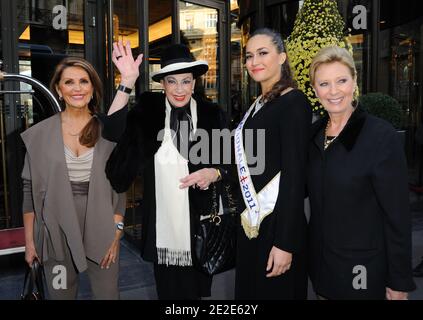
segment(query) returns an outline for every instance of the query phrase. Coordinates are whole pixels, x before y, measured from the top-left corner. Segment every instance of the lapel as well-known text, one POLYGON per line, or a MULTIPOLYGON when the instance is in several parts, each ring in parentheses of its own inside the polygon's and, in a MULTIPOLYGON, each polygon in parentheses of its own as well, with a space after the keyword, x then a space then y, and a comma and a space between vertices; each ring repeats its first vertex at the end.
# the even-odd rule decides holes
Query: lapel
MULTIPOLYGON (((348 152, 352 150, 358 138, 365 123, 367 116, 367 114, 359 105, 356 110, 352 114, 344 128, 336 139, 329 148, 336 143, 341 143, 348 152)), ((315 122, 312 127, 311 132, 313 142, 318 148, 322 152, 324 152, 323 146, 324 140, 324 133, 329 117, 326 115, 321 119, 315 122)))
POLYGON ((94 211, 96 207, 94 207, 97 202, 95 202, 96 190, 98 191, 97 187, 99 187, 98 178, 105 172, 100 172, 100 170, 104 171, 105 164, 100 163, 102 158, 99 154, 104 154, 105 140, 101 138, 101 132, 100 137, 96 143, 94 148, 93 160, 90 175, 90 180, 88 192, 87 209, 86 213, 87 215, 94 211))
POLYGON ((79 228, 79 223, 77 223, 77 214, 71 185, 69 177, 65 154, 64 151, 64 143, 62 129, 60 112, 54 116, 55 118, 52 123, 51 138, 51 143, 49 147, 51 148, 51 155, 55 170, 49 172, 57 177, 48 177, 48 181, 55 181, 54 189, 61 191, 62 195, 56 200, 62 202, 56 204, 58 208, 64 207, 66 210, 65 214, 62 209, 57 212, 61 226, 67 235, 73 234, 76 230, 65 230, 71 226, 79 228), (72 221, 72 223, 68 222, 72 221))
MULTIPOLYGON (((52 121, 52 127, 50 133, 51 140, 45 145, 51 150, 50 152, 55 169, 54 171, 50 171, 51 174, 55 174, 59 177, 64 177, 61 179, 55 179, 55 181, 60 181, 60 185, 54 187, 64 191, 64 197, 68 198, 72 195, 72 191, 68 172, 64 150, 64 143, 62 130, 61 125, 61 117, 59 112, 54 117, 54 121, 52 121)), ((76 213, 76 210, 74 205, 74 201, 69 201, 69 204, 73 207, 69 208, 76 213)), ((51 181, 50 176, 46 181, 51 181)))
POLYGON ((324 117, 314 122, 311 128, 311 134, 312 140, 313 142, 322 154, 323 154, 324 150, 323 148, 324 140, 324 130, 327 124, 328 118, 327 113, 324 117))

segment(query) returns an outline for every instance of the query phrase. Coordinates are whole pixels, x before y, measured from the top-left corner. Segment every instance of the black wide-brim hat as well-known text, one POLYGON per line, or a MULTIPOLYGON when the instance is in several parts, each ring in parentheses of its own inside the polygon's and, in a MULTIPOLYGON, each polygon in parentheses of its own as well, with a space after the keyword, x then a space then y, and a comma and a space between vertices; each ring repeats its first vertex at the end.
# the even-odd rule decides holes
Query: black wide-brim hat
POLYGON ((196 61, 192 55, 188 47, 184 45, 180 44, 171 45, 164 50, 161 57, 161 69, 151 74, 152 79, 157 82, 160 82, 165 76, 173 74, 192 73, 194 78, 194 79, 202 75, 208 71, 208 65, 207 61, 201 60, 196 61))

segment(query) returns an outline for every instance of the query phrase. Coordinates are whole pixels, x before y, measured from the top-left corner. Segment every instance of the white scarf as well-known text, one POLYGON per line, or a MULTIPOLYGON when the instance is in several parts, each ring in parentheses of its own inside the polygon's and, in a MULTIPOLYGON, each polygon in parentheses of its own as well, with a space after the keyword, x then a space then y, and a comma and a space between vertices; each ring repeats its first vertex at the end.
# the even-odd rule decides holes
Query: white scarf
MULTIPOLYGON (((235 133, 235 155, 240 186, 246 208, 241 215, 241 222, 246 236, 250 239, 258 237, 260 225, 263 219, 272 212, 276 203, 279 191, 280 172, 257 194, 253 185, 246 157, 244 149, 242 131, 245 123, 251 113, 259 102, 262 96, 259 96, 251 106, 238 126, 235 133)), ((257 109, 261 109, 260 105, 257 109)))
MULTIPOLYGON (((173 143, 170 128, 170 119, 171 107, 166 97, 166 113, 165 120, 164 137, 161 145, 154 157, 155 173, 156 218, 156 243, 158 259, 158 264, 185 266, 192 266, 191 249, 190 212, 189 205, 188 188, 180 189, 180 179, 189 174, 188 165, 188 160, 182 157, 173 143)), ((197 124, 197 105, 195 100, 191 98, 190 104, 193 126, 193 134, 195 133, 197 124)))

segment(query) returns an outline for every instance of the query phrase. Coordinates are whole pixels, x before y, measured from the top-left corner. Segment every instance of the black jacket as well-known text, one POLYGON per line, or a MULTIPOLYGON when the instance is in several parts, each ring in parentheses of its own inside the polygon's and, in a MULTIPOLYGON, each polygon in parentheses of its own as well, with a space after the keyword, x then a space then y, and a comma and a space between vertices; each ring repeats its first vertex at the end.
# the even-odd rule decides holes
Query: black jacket
MULTIPOLYGON (((141 253, 144 259, 153 262, 157 262, 156 243, 156 216, 154 162, 154 156, 162 142, 157 139, 159 131, 164 128, 165 118, 165 95, 161 93, 144 92, 140 97, 138 102, 132 110, 128 113, 126 129, 109 159, 106 168, 106 174, 113 188, 122 192, 128 189, 139 173, 143 173, 144 183, 144 193, 142 203, 142 230, 141 253)), ((196 98, 197 106, 197 128, 206 130, 211 138, 213 129, 222 129, 227 127, 226 117, 222 110, 215 104, 196 98)), ((192 236, 199 220, 199 215, 210 213, 211 203, 211 191, 189 188, 189 192, 192 236)), ((222 176, 226 180, 228 173, 228 166, 216 164, 194 164, 188 161, 189 173, 193 172, 206 167, 221 167, 222 176)), ((190 150, 202 140, 198 140, 190 145, 190 150)), ((210 157, 214 156, 210 151, 210 157)), ((211 158, 208 163, 212 163, 211 158)))
POLYGON ((344 129, 324 152, 323 148, 324 132, 328 119, 324 118, 313 124, 312 137, 309 149, 308 188, 311 206, 310 233, 310 275, 315 289, 318 294, 331 299, 383 299, 385 295, 385 287, 400 291, 410 291, 415 288, 411 271, 411 218, 409 208, 407 168, 402 144, 396 132, 390 124, 385 121, 370 115, 358 108, 352 115, 344 129), (367 289, 355 290, 353 284, 354 278, 360 276, 362 282, 364 274, 361 266, 365 266, 366 272, 367 289))
MULTIPOLYGON (((258 237, 251 239, 247 238, 242 227, 239 228, 238 241, 236 287, 235 299, 278 299, 305 299, 307 292, 306 262, 304 260, 306 253, 307 222, 304 212, 304 201, 306 174, 306 162, 312 114, 310 105, 306 96, 300 90, 293 90, 275 98, 263 106, 254 117, 250 116, 245 123, 243 131, 245 150, 248 159, 249 152, 257 157, 257 163, 249 165, 252 182, 258 194, 277 173, 281 172, 278 194, 276 202, 272 213, 265 217, 261 223, 258 237), (277 277, 266 278, 266 267, 270 251, 273 246, 293 254, 293 261, 289 272, 277 277), (265 169, 262 173, 253 174, 252 169, 257 167, 265 169), (247 136, 248 132, 253 139, 253 143, 248 143, 247 136), (264 139, 259 137, 259 132, 264 133, 264 139)), ((246 208, 244 202, 241 212, 246 208)))

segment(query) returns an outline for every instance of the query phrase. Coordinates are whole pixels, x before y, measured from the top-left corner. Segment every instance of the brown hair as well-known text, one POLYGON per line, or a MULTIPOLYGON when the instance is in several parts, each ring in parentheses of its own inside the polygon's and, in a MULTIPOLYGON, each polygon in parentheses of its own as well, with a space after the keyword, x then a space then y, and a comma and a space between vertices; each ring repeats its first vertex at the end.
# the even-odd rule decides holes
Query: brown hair
MULTIPOLYGON (((296 88, 297 86, 292 76, 292 74, 288 59, 288 55, 286 59, 281 66, 281 76, 279 80, 274 84, 272 88, 263 98, 269 102, 280 95, 284 90, 290 87, 296 88)), ((253 32, 250 39, 258 35, 264 35, 269 37, 276 48, 276 49, 279 54, 283 52, 286 53, 285 47, 282 39, 280 33, 277 32, 268 28, 261 28, 253 32)))
POLYGON ((100 123, 96 115, 100 110, 100 104, 102 99, 103 93, 101 81, 97 73, 94 68, 89 62, 82 58, 76 57, 69 57, 62 60, 57 66, 50 82, 50 89, 61 105, 63 111, 66 107, 65 101, 60 100, 56 89, 61 79, 64 69, 71 67, 79 67, 85 70, 88 74, 93 87, 93 96, 88 105, 89 111, 93 117, 91 119, 82 130, 79 139, 80 144, 89 147, 93 147, 99 138, 100 132, 100 123))

